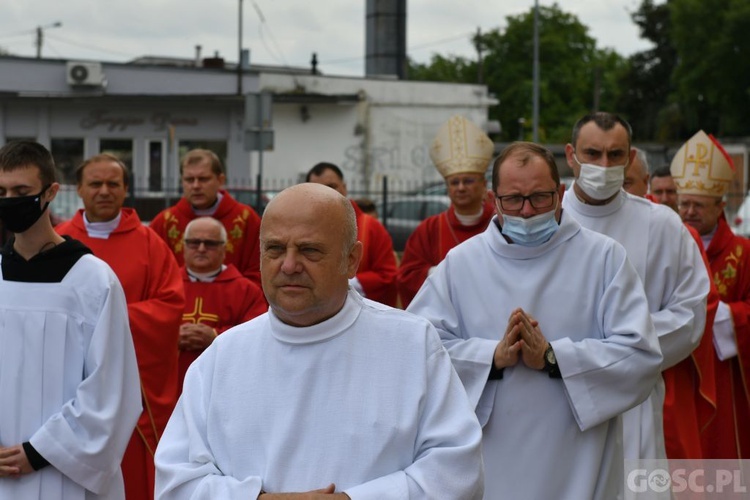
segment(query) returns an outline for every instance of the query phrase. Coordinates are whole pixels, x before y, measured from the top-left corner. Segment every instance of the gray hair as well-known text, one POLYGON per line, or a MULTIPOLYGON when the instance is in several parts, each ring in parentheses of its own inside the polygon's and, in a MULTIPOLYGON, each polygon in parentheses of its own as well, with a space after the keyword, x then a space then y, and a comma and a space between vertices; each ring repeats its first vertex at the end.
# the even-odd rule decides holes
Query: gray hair
POLYGON ((189 233, 194 225, 196 223, 200 221, 208 221, 214 226, 219 229, 221 239, 225 244, 227 240, 227 232, 224 226, 221 222, 214 218, 209 216, 205 216, 203 217, 199 217, 190 221, 187 225, 184 232, 183 237, 183 241, 187 238, 189 233))
POLYGON ((345 263, 348 256, 357 241, 357 227, 356 214, 351 202, 346 198, 342 196, 340 201, 344 210, 344 215, 345 219, 343 227, 343 258, 345 263))
POLYGON ((636 152, 636 157, 640 162, 642 166, 641 171, 641 177, 644 177, 650 173, 650 168, 648 162, 647 153, 643 150, 634 146, 633 148, 636 152))

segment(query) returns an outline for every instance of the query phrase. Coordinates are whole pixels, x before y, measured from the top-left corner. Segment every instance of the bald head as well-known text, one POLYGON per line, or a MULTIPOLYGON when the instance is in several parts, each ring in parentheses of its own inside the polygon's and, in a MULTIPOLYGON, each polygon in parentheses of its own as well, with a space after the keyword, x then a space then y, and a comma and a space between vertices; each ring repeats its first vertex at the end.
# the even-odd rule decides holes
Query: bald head
POLYGON ((221 241, 227 241, 227 233, 225 228, 221 222, 214 218, 209 216, 204 217, 199 217, 190 221, 185 228, 183 239, 190 239, 193 229, 200 230, 208 230, 212 229, 217 232, 221 241))
POLYGON ((296 326, 307 326, 321 322, 336 314, 343 306, 348 290, 348 279, 354 277, 361 257, 361 243, 356 241, 356 220, 353 208, 348 200, 336 191, 322 184, 306 183, 290 187, 274 197, 265 209, 260 231, 261 257, 261 276, 264 293, 275 314, 284 322, 296 326))

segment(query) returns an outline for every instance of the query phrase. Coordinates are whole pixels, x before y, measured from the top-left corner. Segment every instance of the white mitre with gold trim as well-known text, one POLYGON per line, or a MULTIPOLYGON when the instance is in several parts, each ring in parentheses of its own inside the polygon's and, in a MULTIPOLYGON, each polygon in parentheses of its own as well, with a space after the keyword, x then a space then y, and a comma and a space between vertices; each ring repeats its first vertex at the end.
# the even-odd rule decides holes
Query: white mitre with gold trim
POLYGON ((430 148, 430 156, 436 168, 444 178, 459 173, 476 173, 484 175, 493 156, 494 150, 494 145, 490 138, 477 126, 462 116, 453 116, 441 127, 430 148))
POLYGON ((689 194, 718 197, 722 197, 729 190, 734 175, 734 171, 731 159, 721 146, 718 141, 701 130, 680 147, 671 163, 670 170, 679 194, 689 194))

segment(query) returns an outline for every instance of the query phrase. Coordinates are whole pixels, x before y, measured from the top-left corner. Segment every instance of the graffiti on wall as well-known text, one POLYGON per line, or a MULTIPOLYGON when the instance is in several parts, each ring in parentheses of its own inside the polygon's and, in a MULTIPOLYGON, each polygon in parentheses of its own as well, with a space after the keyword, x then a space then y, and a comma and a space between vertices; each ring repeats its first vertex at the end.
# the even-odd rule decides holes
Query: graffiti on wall
MULTIPOLYGON (((434 172, 427 145, 413 145, 404 152, 400 146, 375 146, 370 149, 368 161, 370 175, 381 176, 387 175, 397 179, 421 179, 427 170, 428 175, 434 172)), ((362 147, 357 145, 351 145, 344 150, 344 162, 340 166, 344 172, 356 177, 364 174, 365 164, 365 153, 362 147)))

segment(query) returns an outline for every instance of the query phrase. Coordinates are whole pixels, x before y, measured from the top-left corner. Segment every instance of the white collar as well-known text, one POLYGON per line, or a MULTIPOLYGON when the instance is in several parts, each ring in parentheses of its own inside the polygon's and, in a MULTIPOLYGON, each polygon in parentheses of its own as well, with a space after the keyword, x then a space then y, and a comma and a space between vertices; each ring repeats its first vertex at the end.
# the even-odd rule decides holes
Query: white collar
POLYGON ((454 213, 459 222, 464 226, 472 226, 477 224, 480 220, 484 212, 484 207, 481 207, 476 214, 464 215, 460 214, 456 211, 454 206, 454 213))
POLYGON ((110 221, 100 222, 91 222, 88 220, 84 210, 83 217, 84 225, 90 238, 104 239, 108 239, 112 232, 119 226, 123 212, 121 210, 116 217, 110 221))
POLYGON ((320 323, 305 327, 296 327, 282 322, 274 312, 271 307, 268 311, 272 336, 282 342, 292 344, 311 344, 326 341, 338 336, 351 327, 358 317, 364 304, 361 297, 354 290, 350 288, 342 309, 332 317, 320 323))
POLYGON ((217 194, 217 199, 215 203, 211 207, 204 209, 197 209, 191 206, 191 207, 196 216, 213 216, 217 209, 223 197, 222 193, 219 191, 217 194))
POLYGON ((205 273, 201 273, 193 271, 186 267, 187 273, 191 282, 213 282, 219 274, 220 274, 226 269, 226 265, 222 264, 220 268, 216 270, 205 273))

